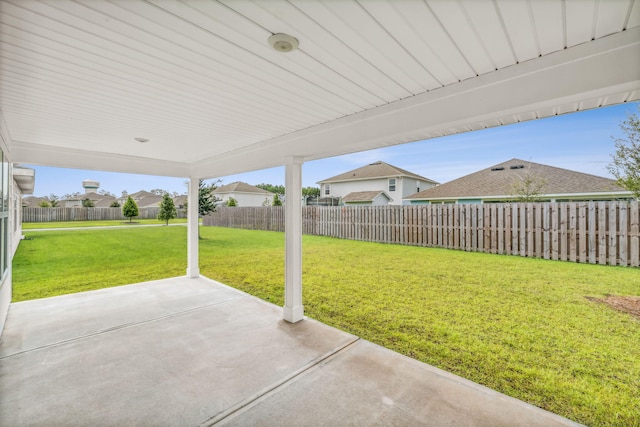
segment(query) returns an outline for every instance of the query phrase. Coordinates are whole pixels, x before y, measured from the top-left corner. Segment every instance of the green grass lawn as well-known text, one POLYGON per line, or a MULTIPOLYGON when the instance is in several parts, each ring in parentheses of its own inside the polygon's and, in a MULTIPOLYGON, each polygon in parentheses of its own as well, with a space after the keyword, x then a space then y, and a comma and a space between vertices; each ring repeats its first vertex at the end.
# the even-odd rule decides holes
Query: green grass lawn
MULTIPOLYGON (((612 295, 640 295, 640 269, 587 265, 496 255, 359 242, 304 235, 304 300, 306 315, 376 343, 587 425, 640 426, 640 320, 585 298, 612 295)), ((26 232, 31 239, 22 242, 14 262, 14 300, 24 300, 186 274, 186 229, 181 227, 132 228, 132 229, 26 232)), ((203 227, 200 248, 202 274, 279 305, 283 304, 283 260, 284 238, 282 233, 203 227)))
MULTIPOLYGON (((85 227, 108 226, 119 226, 154 225, 164 224, 164 221, 160 221, 156 219, 133 219, 131 222, 127 220, 111 220, 89 221, 77 221, 55 222, 45 222, 23 223, 23 230, 27 230, 47 228, 72 228, 85 227)), ((183 219, 174 219, 168 222, 169 224, 186 223, 187 219, 181 218, 183 219)))

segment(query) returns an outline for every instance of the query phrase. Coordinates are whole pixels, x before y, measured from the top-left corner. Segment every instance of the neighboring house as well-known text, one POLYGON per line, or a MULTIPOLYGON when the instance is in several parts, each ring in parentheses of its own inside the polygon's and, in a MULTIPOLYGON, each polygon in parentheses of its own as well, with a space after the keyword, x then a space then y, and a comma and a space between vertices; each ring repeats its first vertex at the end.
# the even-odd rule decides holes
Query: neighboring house
POLYGON ((188 196, 186 195, 180 195, 173 198, 174 204, 177 209, 184 209, 187 205, 188 196))
POLYGON ((273 202, 274 193, 243 182, 235 182, 216 188, 213 193, 220 201, 220 203, 225 205, 232 196, 236 201, 238 206, 264 206, 266 200, 270 206, 273 202))
POLYGON ((33 208, 40 207, 41 203, 44 202, 50 203, 50 200, 46 197, 27 196, 29 197, 23 197, 22 199, 21 206, 24 207, 29 208, 33 208))
POLYGON ((631 192, 617 185, 616 181, 611 179, 584 173, 526 161, 518 159, 512 159, 449 182, 414 194, 405 199, 412 204, 449 203, 471 203, 504 202, 516 200, 518 193, 514 190, 528 178, 541 186, 535 198, 541 201, 604 201, 609 200, 632 199, 631 192))
POLYGON ((93 203, 95 208, 108 208, 117 199, 113 196, 100 194, 93 192, 88 192, 76 197, 59 201, 59 207, 83 207, 83 200, 90 199, 93 203))
POLYGON ((352 193, 375 192, 384 192, 389 199, 389 204, 398 205, 402 204, 405 197, 438 184, 437 182, 381 161, 378 161, 363 167, 346 172, 341 174, 318 182, 321 188, 321 197, 340 197, 345 204, 345 199, 353 201, 353 197, 359 198, 362 196, 353 196, 352 193))
MULTIPOLYGON (((23 195, 33 193, 35 184, 35 170, 13 164, 12 171, 13 182, 11 196, 11 205, 9 211, 12 216, 10 223, 12 238, 10 239, 11 243, 11 256, 13 256, 22 238, 22 217, 23 195)), ((41 199, 40 202, 46 200, 46 198, 27 197, 30 199, 41 199)))
POLYGON ((100 194, 97 191, 100 186, 100 182, 88 179, 83 181, 82 185, 85 190, 85 193, 68 199, 59 200, 59 207, 83 207, 83 202, 86 198, 93 202, 93 207, 100 208, 108 208, 117 199, 113 196, 100 194))
POLYGON ((387 205, 390 203, 391 199, 387 193, 383 191, 365 191, 363 192, 353 192, 342 198, 342 202, 346 205, 372 205, 376 206, 383 205, 387 205))
POLYGON ((126 197, 122 197, 118 199, 118 201, 122 207, 129 196, 134 200, 139 208, 154 207, 159 207, 163 197, 162 195, 158 195, 150 192, 142 190, 135 193, 130 194, 126 197))

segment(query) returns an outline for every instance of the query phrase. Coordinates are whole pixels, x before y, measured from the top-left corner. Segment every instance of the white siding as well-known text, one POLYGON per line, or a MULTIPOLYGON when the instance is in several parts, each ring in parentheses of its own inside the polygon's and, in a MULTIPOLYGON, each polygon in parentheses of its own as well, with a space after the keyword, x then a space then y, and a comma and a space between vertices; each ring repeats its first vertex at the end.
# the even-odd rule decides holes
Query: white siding
MULTIPOLYGON (((401 194, 401 199, 408 197, 408 196, 432 187, 436 185, 430 182, 409 177, 403 177, 400 182, 401 182, 400 187, 398 187, 398 190, 401 194)), ((400 199, 399 203, 393 203, 396 204, 402 204, 402 201, 400 199)))
MULTIPOLYGON (((389 178, 380 178, 365 180, 359 180, 340 182, 334 182, 330 183, 330 196, 335 197, 343 197, 352 192, 375 191, 383 191, 387 193, 392 200, 387 204, 396 205, 401 205, 403 198, 416 193, 418 179, 415 178, 405 177, 395 177, 396 181, 396 191, 389 191, 389 178)), ((420 180, 420 191, 434 186, 434 184, 420 180)), ((322 197, 326 196, 323 190, 322 197)), ((324 185, 323 183, 322 188, 324 191, 324 185)))
POLYGON ((376 206, 380 205, 385 206, 389 204, 390 204, 386 197, 382 194, 380 194, 374 198, 372 202, 372 205, 376 206))

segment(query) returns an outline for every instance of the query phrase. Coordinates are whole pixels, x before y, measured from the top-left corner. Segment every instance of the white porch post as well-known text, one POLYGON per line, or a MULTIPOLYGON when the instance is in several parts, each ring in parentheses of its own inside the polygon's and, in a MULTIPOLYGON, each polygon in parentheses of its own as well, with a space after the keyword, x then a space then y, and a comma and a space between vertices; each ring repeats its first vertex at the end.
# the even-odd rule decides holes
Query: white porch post
POLYGON ((285 304, 283 310, 283 319, 294 324, 304 318, 304 310, 302 302, 302 206, 301 202, 302 194, 302 158, 294 157, 287 160, 285 168, 285 187, 286 191, 285 212, 285 304))
POLYGON ((188 233, 187 250, 188 264, 186 272, 187 277, 192 278, 198 278, 200 274, 199 267, 199 237, 198 232, 199 222, 198 218, 199 206, 199 179, 191 177, 188 186, 188 233))

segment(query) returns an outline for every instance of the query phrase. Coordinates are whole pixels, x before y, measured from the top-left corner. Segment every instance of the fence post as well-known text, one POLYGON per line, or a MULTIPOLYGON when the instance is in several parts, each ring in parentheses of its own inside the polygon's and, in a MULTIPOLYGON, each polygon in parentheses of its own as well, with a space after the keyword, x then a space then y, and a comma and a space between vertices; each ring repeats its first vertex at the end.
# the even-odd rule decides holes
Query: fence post
POLYGON ((640 205, 638 201, 632 201, 629 205, 629 248, 630 258, 629 265, 635 267, 640 266, 640 205))

